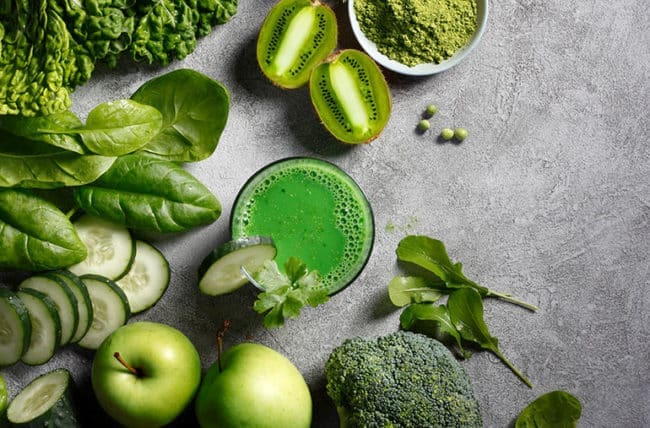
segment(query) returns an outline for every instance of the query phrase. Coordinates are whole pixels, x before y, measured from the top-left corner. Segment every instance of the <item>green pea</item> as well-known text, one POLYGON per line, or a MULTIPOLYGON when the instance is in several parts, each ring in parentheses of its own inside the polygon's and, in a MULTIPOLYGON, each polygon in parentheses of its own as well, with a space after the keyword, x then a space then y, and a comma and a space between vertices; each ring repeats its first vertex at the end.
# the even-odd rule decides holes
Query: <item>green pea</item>
POLYGON ((430 117, 436 114, 438 110, 438 108, 434 105, 432 104, 428 104, 425 111, 426 116, 430 117))
POLYGON ((430 128, 430 124, 428 120, 422 119, 418 124, 418 130, 422 131, 423 132, 429 129, 430 128))
POLYGON ((440 134, 443 140, 449 141, 450 140, 454 137, 454 132, 452 129, 448 128, 444 128, 443 130, 442 128, 441 134, 440 134))
POLYGON ((468 132, 466 129, 462 128, 456 128, 454 132, 454 137, 459 141, 463 141, 468 136, 468 132))

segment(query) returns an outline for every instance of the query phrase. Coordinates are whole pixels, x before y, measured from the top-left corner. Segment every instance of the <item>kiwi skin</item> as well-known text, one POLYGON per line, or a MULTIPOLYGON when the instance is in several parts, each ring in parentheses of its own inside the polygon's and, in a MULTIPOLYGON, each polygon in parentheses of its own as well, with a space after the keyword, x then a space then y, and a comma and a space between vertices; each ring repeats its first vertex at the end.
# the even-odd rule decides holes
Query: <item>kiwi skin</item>
POLYGON ((281 0, 271 8, 260 29, 257 40, 256 55, 258 64, 262 72, 274 85, 284 89, 292 89, 301 87, 308 83, 312 69, 328 57, 336 47, 338 36, 338 26, 335 14, 330 7, 315 0, 281 0), (296 26, 296 30, 287 40, 295 40, 296 33, 305 38, 303 43, 286 50, 294 56, 290 66, 281 66, 282 70, 277 70, 277 57, 291 23, 301 12, 313 15, 313 28, 308 31, 304 31, 305 27, 301 25, 296 26))
POLYGON ((375 62, 366 53, 353 49, 346 49, 334 53, 312 71, 310 82, 310 95, 313 106, 326 129, 337 139, 343 143, 354 144, 370 143, 380 135, 389 120, 392 106, 390 90, 382 72, 375 62))

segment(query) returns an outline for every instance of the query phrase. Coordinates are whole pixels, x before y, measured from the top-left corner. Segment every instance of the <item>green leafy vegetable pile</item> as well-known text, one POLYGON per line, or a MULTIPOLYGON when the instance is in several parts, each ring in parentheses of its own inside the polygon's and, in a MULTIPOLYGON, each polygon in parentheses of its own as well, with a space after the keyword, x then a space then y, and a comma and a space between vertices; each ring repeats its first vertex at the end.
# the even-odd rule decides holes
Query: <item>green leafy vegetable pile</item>
POLYGON ((177 163, 205 159, 213 153, 227 121, 230 100, 228 92, 220 83, 192 70, 182 69, 165 74, 146 83, 134 94, 133 99, 111 101, 98 105, 89 113, 85 124, 69 110, 50 115, 33 117, 0 115, 0 232, 0 269, 38 270, 64 268, 85 259, 86 251, 63 209, 79 209, 133 229, 160 232, 179 232, 217 220, 221 212, 221 205, 209 190, 177 163))
POLYGON ((113 67, 121 55, 126 54, 138 61, 166 65, 176 58, 181 60, 196 48, 197 39, 210 33, 214 26, 225 23, 237 12, 237 0, 44 0, 13 0, 0 3, 0 114, 43 115, 61 112, 70 106, 70 92, 90 78, 96 62, 101 61, 113 67))
POLYGON ((422 274, 417 276, 398 276, 392 279, 389 285, 389 297, 396 306, 405 307, 400 317, 401 327, 406 330, 421 331, 446 341, 450 339, 457 345, 463 357, 470 357, 469 353, 464 350, 462 344, 466 342, 492 352, 506 364, 527 386, 532 387, 531 381, 505 357, 499 348, 497 338, 491 335, 483 316, 483 298, 495 297, 534 311, 538 307, 513 298, 509 295, 488 289, 467 278, 463 273, 461 263, 452 263, 442 242, 426 236, 410 236, 403 238, 396 251, 398 260, 420 269, 422 274), (435 304, 444 296, 449 296, 446 304, 435 304))

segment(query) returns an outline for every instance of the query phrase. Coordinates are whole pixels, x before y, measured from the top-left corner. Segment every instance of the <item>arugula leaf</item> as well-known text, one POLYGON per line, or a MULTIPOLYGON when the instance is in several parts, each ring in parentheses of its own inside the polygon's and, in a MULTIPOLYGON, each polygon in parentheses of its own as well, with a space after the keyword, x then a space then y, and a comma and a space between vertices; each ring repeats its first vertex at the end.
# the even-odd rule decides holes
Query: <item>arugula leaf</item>
POLYGON ((532 311, 539 309, 534 305, 513 298, 510 294, 506 294, 494 291, 482 286, 466 277, 462 271, 462 263, 452 263, 447 253, 444 245, 441 241, 425 236, 408 235, 401 240, 396 251, 398 260, 404 262, 411 263, 424 269, 430 272, 438 278, 443 281, 448 291, 465 288, 470 288, 477 291, 484 297, 495 297, 523 307, 532 311))
POLYGON ((478 344, 481 348, 491 351, 527 385, 532 388, 532 384, 530 380, 509 361, 502 353, 498 347, 498 339, 490 334, 489 330, 484 320, 482 300, 480 295, 476 290, 469 288, 461 288, 451 293, 448 300, 447 305, 451 321, 458 331, 462 339, 471 342, 478 344))
POLYGON ((429 282, 423 278, 411 276, 396 276, 390 282, 388 288, 389 298, 394 305, 400 307, 406 306, 412 303, 434 302, 438 300, 447 293, 435 288, 436 285, 429 282))
POLYGON ((533 401, 520 413, 515 422, 514 428, 572 428, 576 427, 582 411, 581 403, 576 397, 565 391, 557 390, 546 393, 540 396, 533 401))
POLYGON ((447 306, 443 305, 435 305, 428 303, 410 304, 400 315, 400 324, 402 329, 413 331, 422 331, 421 326, 422 323, 433 323, 434 329, 427 329, 427 334, 432 335, 437 338, 444 338, 445 335, 454 339, 464 357, 468 357, 468 353, 462 348, 461 335, 452 322, 447 306))
POLYGON ((306 305, 315 307, 328 301, 329 297, 326 290, 321 287, 320 277, 316 271, 309 271, 304 263, 297 258, 291 257, 285 262, 284 269, 286 273, 280 272, 275 261, 267 261, 261 270, 255 276, 255 280, 267 290, 259 294, 252 309, 261 314, 265 314, 263 321, 266 328, 283 327, 285 319, 293 319, 298 317, 302 308, 306 305))

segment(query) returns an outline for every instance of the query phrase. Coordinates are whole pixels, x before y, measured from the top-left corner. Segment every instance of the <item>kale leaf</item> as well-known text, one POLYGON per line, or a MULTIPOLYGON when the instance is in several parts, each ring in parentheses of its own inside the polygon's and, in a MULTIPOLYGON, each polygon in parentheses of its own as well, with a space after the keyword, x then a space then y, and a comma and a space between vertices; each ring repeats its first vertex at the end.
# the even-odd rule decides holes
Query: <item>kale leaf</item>
POLYGON ((15 0, 0 3, 0 115, 36 116, 62 112, 71 106, 70 93, 89 79, 97 62, 101 61, 114 68, 120 56, 126 54, 135 60, 165 65, 176 59, 183 59, 196 48, 197 38, 207 35, 214 26, 227 22, 237 12, 237 0, 43 0, 15 0))

